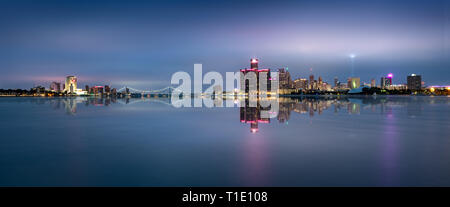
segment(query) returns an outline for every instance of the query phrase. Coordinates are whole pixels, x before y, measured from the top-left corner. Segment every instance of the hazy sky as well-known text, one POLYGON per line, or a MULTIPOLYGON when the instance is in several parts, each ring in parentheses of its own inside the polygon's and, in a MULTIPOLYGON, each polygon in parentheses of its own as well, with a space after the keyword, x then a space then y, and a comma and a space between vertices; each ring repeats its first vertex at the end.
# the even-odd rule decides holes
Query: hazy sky
POLYGON ((273 69, 288 67, 293 77, 307 77, 312 72, 316 77, 320 75, 329 83, 337 75, 342 82, 351 75, 350 54, 355 53, 355 75, 367 82, 374 78, 379 82, 380 77, 392 71, 395 83, 406 83, 406 75, 412 73, 422 74, 427 85, 450 84, 450 0, 404 1, 393 0, 381 1, 324 1, 320 0, 302 1, 182 1, 169 0, 159 1, 60 1, 0 1, 0 88, 28 88, 38 84, 48 87, 51 81, 62 81, 66 75, 78 75, 80 84, 111 84, 116 88, 126 85, 142 89, 156 89, 169 84, 171 75, 177 71, 193 72, 193 63, 203 63, 204 72, 211 71, 228 72, 249 66, 249 58, 259 57, 261 66, 273 69))

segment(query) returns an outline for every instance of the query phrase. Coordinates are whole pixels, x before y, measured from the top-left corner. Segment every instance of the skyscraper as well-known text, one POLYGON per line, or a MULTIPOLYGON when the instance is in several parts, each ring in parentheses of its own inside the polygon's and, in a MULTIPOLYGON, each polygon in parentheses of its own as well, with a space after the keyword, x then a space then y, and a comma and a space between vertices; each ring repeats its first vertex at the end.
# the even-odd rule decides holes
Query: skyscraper
POLYGON ((323 81, 321 76, 319 76, 318 81, 318 88, 319 90, 323 90, 323 81))
POLYGON ((393 74, 391 73, 389 73, 386 78, 387 78, 388 82, 389 80, 389 85, 393 85, 393 80, 392 82, 393 74))
POLYGON ((412 74, 409 76, 407 76, 407 88, 411 90, 421 90, 422 86, 422 84, 421 75, 412 74))
POLYGON ((375 79, 371 79, 371 87, 376 87, 376 83, 375 79))
POLYGON ((253 94, 258 94, 261 92, 260 89, 262 90, 262 86, 260 86, 260 82, 259 80, 260 76, 263 77, 265 76, 267 85, 266 86, 266 92, 271 90, 271 82, 270 69, 260 69, 258 68, 258 64, 259 60, 253 57, 250 61, 250 69, 241 69, 240 72, 240 81, 241 91, 242 93, 253 94), (250 80, 246 79, 245 75, 249 73, 255 73, 256 77, 256 91, 251 91, 250 88, 250 80))
POLYGON ((389 73, 387 77, 382 77, 381 80, 381 88, 383 89, 387 88, 392 85, 392 77, 393 77, 392 73, 389 73))
POLYGON ((71 93, 75 93, 77 88, 77 78, 74 76, 67 76, 66 78, 64 92, 71 93))
POLYGON ((315 89, 314 82, 314 75, 311 74, 309 77, 309 79, 310 89, 313 90, 315 89))
POLYGON ((279 70, 278 68, 279 81, 279 85, 280 89, 288 89, 293 87, 293 85, 291 77, 289 71, 285 70, 284 68, 280 68, 279 70))

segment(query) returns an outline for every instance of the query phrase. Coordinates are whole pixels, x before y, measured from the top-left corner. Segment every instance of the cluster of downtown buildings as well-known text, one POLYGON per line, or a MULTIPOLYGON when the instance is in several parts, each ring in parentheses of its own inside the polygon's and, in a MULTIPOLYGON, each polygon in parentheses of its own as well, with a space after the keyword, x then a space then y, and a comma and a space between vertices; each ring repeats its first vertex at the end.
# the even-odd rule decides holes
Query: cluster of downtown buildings
MULTIPOLYGON (((381 77, 379 85, 378 86, 375 79, 371 79, 370 83, 362 83, 359 77, 349 77, 346 82, 340 82, 336 76, 334 79, 334 83, 332 84, 324 81, 320 75, 317 80, 312 74, 307 78, 298 78, 293 80, 287 68, 281 68, 277 70, 278 74, 278 92, 280 95, 303 94, 357 94, 369 91, 383 94, 416 94, 420 93, 425 94, 430 94, 437 93, 441 95, 448 95, 450 88, 449 86, 433 86, 425 87, 424 88, 421 75, 415 74, 408 75, 406 78, 407 82, 406 84, 393 84, 393 74, 389 73, 385 77, 381 77)), ((250 69, 241 69, 241 84, 242 88, 246 93, 249 91, 248 87, 248 83, 243 81, 242 76, 254 71, 258 78, 260 73, 268 73, 261 77, 268 77, 268 81, 273 79, 270 76, 270 69, 259 69, 258 64, 259 60, 255 58, 250 60, 250 69)), ((269 82, 268 87, 270 90, 270 81, 269 82)), ((257 89, 259 89, 259 85, 258 83, 257 89)))
POLYGON ((67 76, 63 85, 59 82, 52 82, 47 90, 44 86, 38 86, 34 87, 29 90, 24 90, 20 89, 12 90, 11 89, 5 90, 0 90, 0 95, 5 96, 115 96, 119 95, 116 88, 112 88, 108 85, 102 86, 94 86, 90 87, 87 85, 83 88, 78 88, 77 85, 78 80, 76 76, 67 76))
POLYGON ((77 88, 77 77, 73 76, 67 76, 65 81, 64 88, 62 88, 60 83, 56 82, 52 82, 50 86, 50 91, 56 93, 60 93, 70 95, 85 95, 106 96, 116 96, 117 94, 117 90, 116 88, 112 88, 108 85, 102 86, 95 86, 89 87, 87 84, 83 89, 81 88, 77 88))

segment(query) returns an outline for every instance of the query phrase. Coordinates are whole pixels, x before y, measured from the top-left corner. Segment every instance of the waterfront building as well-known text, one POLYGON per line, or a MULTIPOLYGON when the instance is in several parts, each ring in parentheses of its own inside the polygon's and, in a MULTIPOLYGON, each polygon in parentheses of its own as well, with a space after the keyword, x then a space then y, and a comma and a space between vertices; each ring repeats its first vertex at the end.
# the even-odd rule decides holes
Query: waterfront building
POLYGON ((314 79, 314 75, 311 74, 309 77, 309 81, 310 87, 309 88, 310 90, 314 90, 315 88, 314 84, 315 80, 314 79))
POLYGON ((394 85, 388 85, 390 86, 386 87, 386 89, 393 90, 405 90, 407 89, 407 85, 403 84, 394 84, 396 85, 392 84, 394 85))
POLYGON ((55 92, 60 92, 61 90, 61 84, 57 82, 52 82, 50 86, 50 91, 55 92))
POLYGON ((360 86, 360 78, 358 77, 350 77, 349 79, 348 77, 348 82, 347 87, 351 89, 359 88, 360 86))
POLYGON ((322 86, 322 90, 329 91, 331 91, 332 88, 331 85, 326 82, 324 82, 322 86))
POLYGON ((422 84, 421 75, 414 74, 410 74, 412 75, 407 76, 407 88, 411 90, 421 90, 422 88, 422 84))
POLYGON ((299 78, 295 80, 294 81, 294 85, 295 89, 300 89, 307 90, 308 88, 308 80, 305 78, 299 78))
POLYGON ((381 78, 381 82, 380 85, 381 83, 381 88, 383 89, 388 88, 391 84, 392 86, 392 78, 384 77, 381 78))
POLYGON ((372 87, 376 87, 376 80, 375 79, 371 79, 371 83, 370 86, 372 87))
POLYGON ((258 59, 254 58, 253 57, 250 61, 250 69, 245 68, 240 70, 240 79, 241 93, 249 95, 251 94, 255 95, 259 95, 263 86, 260 86, 260 77, 266 77, 266 81, 267 85, 266 88, 266 92, 271 90, 271 82, 270 69, 259 69, 258 65, 259 61, 258 59), (250 90, 250 80, 245 78, 245 75, 250 73, 254 73, 256 76, 256 86, 255 90, 250 90))
POLYGON ((74 76, 67 76, 65 81, 65 85, 64 92, 71 93, 76 93, 77 89, 77 78, 74 76))
POLYGON ((103 86, 94 86, 90 89, 90 93, 94 95, 102 95, 104 93, 103 86))
POLYGON ((319 90, 323 90, 323 81, 321 76, 319 76, 318 81, 318 88, 319 90))
POLYGON ((279 84, 279 88, 282 89, 291 89, 293 86, 293 84, 289 71, 288 71, 284 68, 280 68, 279 70, 278 68, 279 84))

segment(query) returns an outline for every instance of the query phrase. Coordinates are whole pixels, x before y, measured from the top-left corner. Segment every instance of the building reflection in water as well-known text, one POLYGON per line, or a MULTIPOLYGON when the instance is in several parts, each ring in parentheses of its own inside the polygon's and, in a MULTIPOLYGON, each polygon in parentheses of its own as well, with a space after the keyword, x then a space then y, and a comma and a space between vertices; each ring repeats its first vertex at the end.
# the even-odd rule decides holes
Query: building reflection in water
MULTIPOLYGON (((378 110, 383 114, 390 116, 395 116, 392 112, 392 107, 403 106, 407 108, 407 112, 410 117, 415 117, 421 115, 423 101, 427 101, 434 104, 427 99, 421 99, 406 97, 350 97, 352 98, 344 97, 280 97, 276 99, 280 108, 276 117, 279 123, 286 123, 291 117, 291 112, 293 112, 311 117, 317 115, 321 115, 326 111, 331 109, 336 114, 342 111, 346 112, 351 115, 357 115, 361 113, 361 110, 368 110, 374 112, 378 110)), ((269 123, 272 121, 267 118, 263 120, 260 116, 261 111, 265 109, 259 105, 256 107, 249 107, 247 100, 245 105, 240 106, 240 122, 250 124, 250 131, 253 133, 259 132, 259 123, 269 123)))
POLYGON ((270 118, 268 117, 263 117, 261 112, 264 111, 269 111, 271 106, 267 107, 263 107, 260 102, 260 100, 257 100, 257 104, 256 107, 252 107, 250 103, 251 102, 249 99, 245 99, 243 104, 240 108, 240 119, 241 123, 249 123, 250 125, 250 130, 252 133, 256 133, 259 129, 258 127, 259 123, 270 123, 270 118))
MULTIPOLYGON (((119 101, 115 98, 101 98, 81 97, 76 97, 72 98, 56 98, 42 99, 43 102, 49 101, 53 109, 57 110, 63 107, 67 115, 75 115, 77 112, 77 105, 79 104, 83 104, 87 107, 88 106, 108 106, 112 104, 116 103, 119 101)), ((123 101, 125 102, 129 102, 128 100, 124 99, 123 101)))
MULTIPOLYGON (((339 97, 286 97, 270 98, 270 100, 263 100, 257 99, 254 103, 247 99, 231 100, 235 104, 239 105, 240 117, 240 122, 245 123, 250 125, 250 132, 254 133, 258 132, 260 124, 270 124, 272 119, 277 119, 279 123, 285 123, 289 121, 293 113, 313 117, 317 115, 321 115, 328 110, 336 113, 345 112, 351 115, 357 115, 366 110, 373 112, 378 111, 386 116, 391 117, 395 115, 392 109, 396 107, 405 107, 409 118, 415 118, 421 115, 424 108, 423 106, 427 104, 449 104, 449 99, 435 99, 416 97, 387 97, 361 97, 357 98, 339 97)), ((47 98, 25 99, 15 99, 17 100, 31 102, 41 105, 50 103, 51 107, 56 110, 63 108, 68 115, 75 115, 77 112, 77 105, 82 104, 86 107, 92 106, 101 107, 107 107, 113 104, 131 104, 139 102, 163 102, 164 104, 171 105, 170 98, 117 98, 73 97, 75 98, 47 98)), ((215 99, 213 104, 217 107, 222 107, 222 99, 215 99)))

